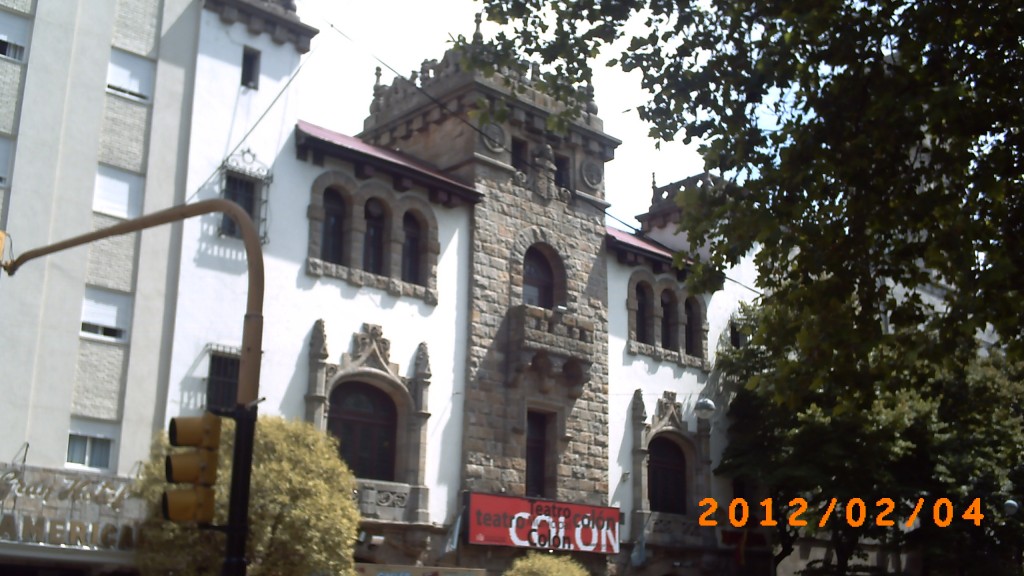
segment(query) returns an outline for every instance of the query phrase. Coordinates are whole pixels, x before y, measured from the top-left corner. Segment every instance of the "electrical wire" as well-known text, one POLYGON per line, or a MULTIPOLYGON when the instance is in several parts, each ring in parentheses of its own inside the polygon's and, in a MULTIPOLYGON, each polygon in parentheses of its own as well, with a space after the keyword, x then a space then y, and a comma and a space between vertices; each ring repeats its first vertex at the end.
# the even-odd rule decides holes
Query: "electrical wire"
MULTIPOLYGON (((410 85, 449 115, 461 122, 487 140, 493 142, 492 138, 482 131, 482 129, 452 110, 443 102, 428 92, 421 86, 410 78, 407 78, 390 64, 362 45, 339 28, 329 21, 325 21, 329 28, 366 53, 379 64, 410 85)), ((604 215, 629 228, 632 233, 642 239, 670 252, 675 251, 650 238, 640 229, 607 211, 607 207, 597 201, 570 189, 570 193, 576 198, 583 200, 592 206, 601 210, 604 215)), ((762 297, 762 292, 727 276, 723 276, 729 281, 762 297)), ((501 143, 497 143, 500 150, 511 153, 502 141, 501 143)), ((539 167, 531 159, 526 160, 531 169, 539 167)))
MULTIPOLYGON (((317 49, 313 48, 300 62, 298 66, 257 119, 225 157, 229 158, 236 153, 265 118, 288 89, 305 65, 312 57, 317 49)), ((221 167, 218 167, 198 186, 193 194, 186 198, 186 204, 195 198, 203 188, 204 188, 221 172, 221 167)))

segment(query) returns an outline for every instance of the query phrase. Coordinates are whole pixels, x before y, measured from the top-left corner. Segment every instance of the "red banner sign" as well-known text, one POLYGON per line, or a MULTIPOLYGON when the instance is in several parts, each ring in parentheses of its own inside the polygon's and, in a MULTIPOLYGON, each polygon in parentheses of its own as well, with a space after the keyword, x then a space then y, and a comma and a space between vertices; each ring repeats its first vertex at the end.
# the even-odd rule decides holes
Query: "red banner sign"
POLYGON ((614 554, 619 553, 619 525, 620 511, 616 508, 582 505, 544 500, 474 493, 470 493, 468 508, 468 542, 472 544, 491 545, 614 554))

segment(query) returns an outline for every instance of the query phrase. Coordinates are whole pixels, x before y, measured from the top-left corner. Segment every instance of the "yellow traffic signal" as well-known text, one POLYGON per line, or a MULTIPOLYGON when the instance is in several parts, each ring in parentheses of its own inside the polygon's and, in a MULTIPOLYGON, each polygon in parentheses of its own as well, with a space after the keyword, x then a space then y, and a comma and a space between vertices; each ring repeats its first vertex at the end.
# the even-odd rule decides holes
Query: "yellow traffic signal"
POLYGON ((211 524, 214 518, 215 502, 213 486, 216 482, 221 421, 219 417, 206 411, 202 416, 172 418, 169 428, 170 443, 174 446, 195 448, 190 451, 169 454, 166 458, 165 467, 167 481, 174 483, 189 483, 193 487, 165 491, 162 502, 162 509, 165 519, 177 522, 195 522, 201 524, 211 524))

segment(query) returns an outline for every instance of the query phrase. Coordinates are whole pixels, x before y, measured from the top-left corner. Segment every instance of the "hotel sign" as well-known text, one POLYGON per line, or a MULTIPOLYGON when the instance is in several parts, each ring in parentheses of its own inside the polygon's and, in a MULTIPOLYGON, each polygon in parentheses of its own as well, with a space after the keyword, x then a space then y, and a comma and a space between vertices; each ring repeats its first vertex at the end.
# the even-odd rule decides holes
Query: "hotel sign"
POLYGON ((545 500, 476 493, 470 493, 468 508, 468 542, 474 544, 491 545, 611 554, 619 553, 619 526, 620 512, 618 508, 584 505, 545 500))
POLYGON ((134 550, 137 539, 137 525, 145 518, 145 502, 131 495, 131 479, 69 471, 0 464, 0 541, 37 545, 49 545, 91 550, 134 550))

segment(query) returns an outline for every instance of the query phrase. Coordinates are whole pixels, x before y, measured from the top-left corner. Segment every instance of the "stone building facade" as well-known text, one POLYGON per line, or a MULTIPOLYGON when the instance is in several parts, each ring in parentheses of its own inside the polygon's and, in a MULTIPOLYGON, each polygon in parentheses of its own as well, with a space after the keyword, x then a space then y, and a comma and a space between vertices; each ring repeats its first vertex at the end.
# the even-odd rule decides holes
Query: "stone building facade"
MULTIPOLYGON (((425 62, 419 74, 419 86, 408 86, 403 79, 388 87, 378 85, 362 138, 377 145, 396 147, 472 184, 483 196, 473 212, 469 334, 462 460, 463 491, 536 497, 590 505, 607 505, 608 484, 607 276, 604 255, 604 193, 601 174, 619 142, 603 132, 601 120, 593 113, 573 124, 565 135, 547 130, 548 117, 560 111, 559 105, 532 87, 528 78, 490 77, 460 68, 461 53, 451 50, 438 62, 425 62), (479 112, 481 103, 506 111, 507 121, 490 121, 477 130, 469 111, 479 112)), ((481 549, 464 551, 460 561, 498 570, 517 552, 512 548, 503 550, 481 549)), ((603 568, 603 559, 585 558, 590 566, 603 568)))
MULTIPOLYGON (((116 1, 117 9, 100 15, 112 52, 129 63, 155 62, 157 99, 141 100, 130 85, 80 98, 93 111, 85 123, 97 145, 60 175, 60 182, 142 178, 145 194, 122 213, 92 209, 91 188, 62 196, 60 238, 174 204, 225 196, 247 209, 262 233, 266 277, 260 413, 306 420, 341 440, 340 454, 359 477, 357 498, 362 515, 357 562, 455 574, 461 566, 499 574, 530 548, 571 554, 595 574, 674 575, 736 574, 734 543, 724 530, 699 526, 701 498, 730 499, 731 487, 711 473, 725 431, 721 411, 709 420, 697 419, 695 408, 703 397, 724 405, 726 394, 714 390, 713 357, 739 295, 728 286, 713 294, 689 294, 671 253, 686 248, 674 232, 668 188, 656 189, 641 234, 606 228, 605 168, 620 142, 606 133, 593 101, 564 133, 549 130, 549 119, 563 109, 527 77, 505 71, 490 77, 464 69, 455 49, 385 86, 378 73, 362 135, 352 137, 306 121, 285 92, 316 31, 298 21, 293 2, 264 0, 116 1)), ((18 414, 0 421, 0 448, 16 449, 13 439, 32 440, 33 450, 21 468, 64 466, 69 431, 78 418, 102 425, 120 454, 104 473, 124 477, 133 462, 146 458, 149 440, 173 416, 195 414, 233 398, 247 285, 243 250, 230 222, 214 215, 191 219, 169 230, 93 243, 85 259, 63 259, 51 273, 73 271, 54 294, 20 296, 21 309, 0 307, 0 320, 31 327, 1 354, 70 358, 47 373, 46 402, 31 401, 19 388, 8 394, 14 405, 38 416, 61 402, 57 427, 37 432, 18 414), (116 294, 128 309, 123 343, 81 334, 83 293, 116 294), (47 350, 30 350, 45 328, 47 350)), ((15 173, 19 180, 46 162, 26 152, 47 135, 0 126, 0 137, 18 142, 15 173)), ((20 245, 45 244, 44 226, 29 231, 21 196, 5 194, 20 245)), ((0 0, 0 10, 29 18, 52 9, 52 2, 0 0)), ((24 270, 17 282, 42 287, 45 274, 24 270)), ((44 120, 36 108, 23 104, 20 116, 44 120)), ((38 182, 38 189, 57 194, 57 182, 38 182)))

